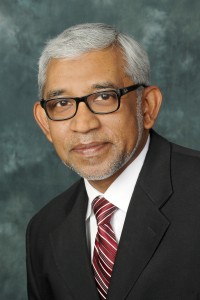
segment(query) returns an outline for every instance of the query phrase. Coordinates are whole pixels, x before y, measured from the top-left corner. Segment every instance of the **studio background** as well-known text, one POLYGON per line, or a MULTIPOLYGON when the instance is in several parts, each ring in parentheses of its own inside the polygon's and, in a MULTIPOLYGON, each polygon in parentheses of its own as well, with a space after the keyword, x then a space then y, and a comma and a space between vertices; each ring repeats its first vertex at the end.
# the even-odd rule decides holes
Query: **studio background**
POLYGON ((1 93, 0 106, 0 156, 1 160, 0 177, 0 300, 27 300, 26 291, 25 248, 25 232, 28 221, 42 206, 59 193, 71 185, 78 177, 64 166, 57 157, 52 146, 48 143, 35 123, 32 113, 32 107, 37 98, 37 61, 46 40, 54 36, 70 26, 78 23, 89 22, 103 22, 117 26, 123 32, 133 35, 144 47, 149 54, 151 65, 151 82, 159 86, 164 94, 164 103, 155 129, 170 140, 185 146, 200 150, 200 57, 200 0, 159 1, 149 0, 59 0, 55 1, 51 0, 42 1, 36 0, 0 0, 0 86, 1 93))

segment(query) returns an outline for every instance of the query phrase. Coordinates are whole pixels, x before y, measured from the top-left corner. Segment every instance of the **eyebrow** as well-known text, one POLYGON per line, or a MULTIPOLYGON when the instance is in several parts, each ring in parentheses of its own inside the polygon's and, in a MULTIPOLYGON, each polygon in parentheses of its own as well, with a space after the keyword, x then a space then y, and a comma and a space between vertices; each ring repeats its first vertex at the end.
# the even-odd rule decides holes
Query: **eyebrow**
POLYGON ((61 95, 65 93, 66 91, 63 89, 59 89, 57 90, 50 90, 47 94, 47 99, 53 98, 61 95))
POLYGON ((97 83, 98 84, 93 84, 91 87, 94 89, 108 89, 106 88, 118 89, 119 87, 113 83, 111 82, 103 82, 99 84, 97 83))
MULTIPOLYGON (((91 89, 93 90, 97 90, 108 89, 108 88, 113 89, 118 89, 119 87, 113 83, 111 82, 103 82, 101 83, 96 83, 91 85, 91 89)), ((56 90, 51 90, 48 92, 47 93, 47 99, 54 98, 62 95, 67 93, 67 90, 63 89, 60 89, 56 90)))

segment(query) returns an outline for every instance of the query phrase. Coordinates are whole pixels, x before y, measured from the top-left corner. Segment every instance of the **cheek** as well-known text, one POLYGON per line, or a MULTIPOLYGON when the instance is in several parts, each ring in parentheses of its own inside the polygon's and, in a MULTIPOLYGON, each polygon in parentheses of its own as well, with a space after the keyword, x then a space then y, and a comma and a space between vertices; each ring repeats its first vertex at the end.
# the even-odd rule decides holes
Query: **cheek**
POLYGON ((58 124, 53 124, 53 126, 50 126, 50 131, 52 142, 55 148, 59 155, 62 153, 66 146, 68 144, 66 139, 70 138, 69 137, 69 134, 67 134, 67 130, 66 126, 62 126, 62 124, 59 124, 59 121, 58 124))
POLYGON ((126 118, 120 118, 110 124, 111 131, 110 136, 112 136, 113 140, 115 140, 115 144, 117 144, 117 147, 122 148, 128 152, 132 151, 137 141, 138 134, 137 125, 137 120, 132 115, 126 118))

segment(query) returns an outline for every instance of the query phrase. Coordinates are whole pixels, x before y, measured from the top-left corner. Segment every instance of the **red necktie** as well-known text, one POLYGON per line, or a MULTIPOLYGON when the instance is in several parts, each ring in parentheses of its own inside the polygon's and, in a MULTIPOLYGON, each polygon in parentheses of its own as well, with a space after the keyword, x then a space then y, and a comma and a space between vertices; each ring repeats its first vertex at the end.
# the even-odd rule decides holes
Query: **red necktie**
POLYGON ((96 237, 94 251, 93 260, 93 264, 94 274, 98 291, 100 295, 101 299, 106 299, 107 294, 110 280, 117 250, 117 246, 116 238, 114 232, 110 223, 111 218, 114 212, 116 211, 117 207, 116 207, 104 198, 98 198, 93 201, 92 206, 95 215, 97 220, 98 229, 96 237))

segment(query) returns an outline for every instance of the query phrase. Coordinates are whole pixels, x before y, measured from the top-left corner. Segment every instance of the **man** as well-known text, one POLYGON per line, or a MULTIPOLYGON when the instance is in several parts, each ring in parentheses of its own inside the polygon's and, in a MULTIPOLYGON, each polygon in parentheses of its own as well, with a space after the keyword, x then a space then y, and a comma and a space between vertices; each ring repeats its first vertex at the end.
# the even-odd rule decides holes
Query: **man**
POLYGON ((28 294, 30 300, 81 300, 107 299, 112 300, 153 300, 200 299, 200 153, 173 144, 158 135, 151 129, 158 115, 162 99, 160 90, 155 86, 149 85, 149 64, 146 52, 130 37, 119 33, 113 27, 103 24, 83 24, 68 29, 54 39, 49 41, 41 56, 39 64, 39 87, 42 100, 34 105, 34 113, 36 120, 48 139, 54 146, 62 161, 82 177, 79 181, 44 207, 30 222, 27 232, 27 250, 28 294))

